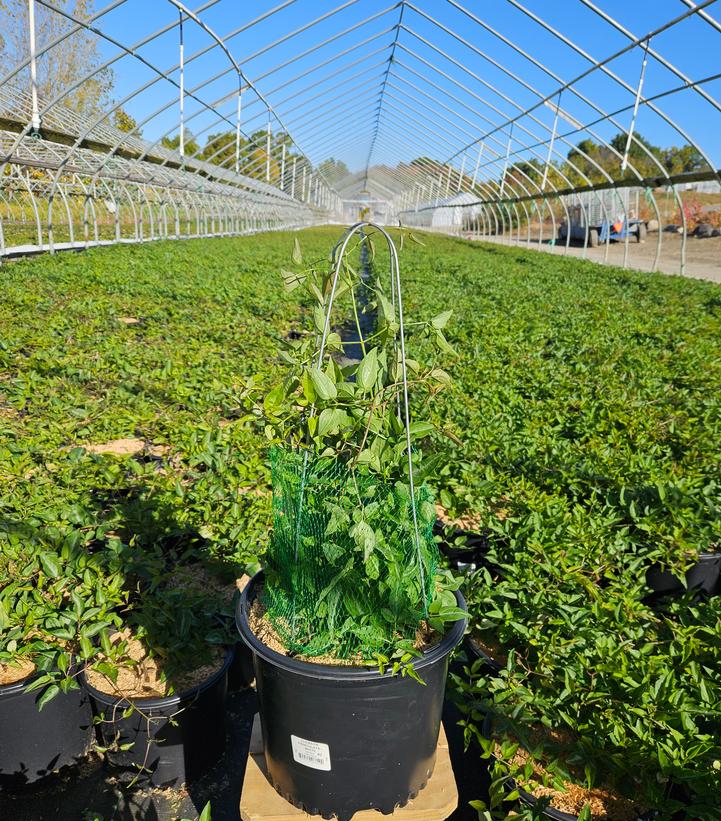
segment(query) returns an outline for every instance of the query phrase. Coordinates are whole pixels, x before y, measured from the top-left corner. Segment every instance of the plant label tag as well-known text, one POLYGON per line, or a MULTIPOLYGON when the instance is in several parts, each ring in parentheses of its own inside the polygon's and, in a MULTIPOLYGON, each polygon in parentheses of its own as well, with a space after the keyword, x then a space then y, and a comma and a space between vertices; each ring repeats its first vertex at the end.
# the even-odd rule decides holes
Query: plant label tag
POLYGON ((319 770, 330 771, 331 769, 330 753, 328 744, 320 742, 316 742, 299 737, 291 734, 291 740, 293 756, 295 761, 305 766, 319 770))

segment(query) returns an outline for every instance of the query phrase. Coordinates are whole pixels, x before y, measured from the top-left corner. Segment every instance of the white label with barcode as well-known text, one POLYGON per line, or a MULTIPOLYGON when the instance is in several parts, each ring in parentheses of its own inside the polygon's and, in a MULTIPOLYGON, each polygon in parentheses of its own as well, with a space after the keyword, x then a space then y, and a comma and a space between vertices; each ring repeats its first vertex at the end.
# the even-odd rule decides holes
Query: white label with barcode
POLYGON ((294 760, 299 763, 318 770, 331 771, 330 753, 328 744, 320 742, 316 742, 295 736, 291 734, 291 741, 294 760))

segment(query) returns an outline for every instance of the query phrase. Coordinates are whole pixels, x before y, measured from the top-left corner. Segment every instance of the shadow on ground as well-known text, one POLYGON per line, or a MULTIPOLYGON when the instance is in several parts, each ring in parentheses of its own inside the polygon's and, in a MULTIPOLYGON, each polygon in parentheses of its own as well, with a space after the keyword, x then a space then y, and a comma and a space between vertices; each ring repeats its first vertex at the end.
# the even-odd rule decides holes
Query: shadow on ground
POLYGON ((51 777, 43 783, 11 793, 0 791, 0 820, 5 821, 176 821, 180 819, 196 819, 207 802, 212 801, 212 821, 239 821, 239 802, 254 715, 257 709, 257 701, 253 689, 228 695, 226 753, 208 773, 185 790, 134 790, 121 787, 99 756, 92 757, 78 767, 51 777))

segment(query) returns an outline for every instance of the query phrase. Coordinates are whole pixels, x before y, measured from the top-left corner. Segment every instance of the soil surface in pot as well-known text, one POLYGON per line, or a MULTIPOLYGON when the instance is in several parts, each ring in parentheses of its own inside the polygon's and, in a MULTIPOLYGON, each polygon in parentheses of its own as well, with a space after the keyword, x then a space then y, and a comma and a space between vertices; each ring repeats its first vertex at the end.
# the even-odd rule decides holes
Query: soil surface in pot
MULTIPOLYGON (((441 503, 436 502, 435 507, 438 521, 444 526, 449 527, 453 527, 463 531, 474 532, 479 532, 482 519, 481 514, 468 511, 455 517, 454 517, 445 509, 441 503)), ((500 504, 496 505, 491 508, 492 512, 499 521, 504 521, 510 514, 510 508, 503 505, 507 504, 510 505, 510 500, 501 496, 500 504)))
POLYGON ((37 666, 31 661, 24 658, 19 658, 16 662, 10 663, 0 663, 0 686, 14 684, 27 678, 35 672, 37 666))
MULTIPOLYGON (((649 809, 647 805, 621 795, 610 786, 603 784, 590 789, 577 782, 569 781, 547 769, 543 762, 536 760, 523 746, 519 746, 511 760, 513 764, 524 766, 530 761, 533 769, 533 781, 529 783, 518 783, 521 788, 537 799, 551 797, 551 808, 573 815, 578 815, 586 805, 590 806, 593 819, 600 821, 633 821, 649 809), (554 783, 560 786, 555 788, 554 783)), ((556 749, 559 759, 563 760, 563 752, 571 749, 572 739, 569 734, 540 727, 531 734, 530 741, 531 747, 543 743, 556 749)), ((575 772, 573 766, 568 766, 569 772, 580 781, 584 778, 583 772, 575 772)), ((500 746, 496 744, 496 754, 500 755, 500 746)), ((515 744, 517 739, 510 738, 515 744)))
MULTIPOLYGON (((376 662, 363 659, 359 654, 346 658, 338 658, 332 655, 310 656, 300 655, 291 653, 284 645, 282 639, 276 631, 267 614, 265 606, 260 601, 263 588, 259 586, 257 594, 252 603, 248 617, 248 621, 250 628, 257 638, 266 646, 284 656, 293 656, 310 663, 329 665, 361 667, 375 666, 376 662)), ((423 622, 416 632, 415 648, 422 652, 436 645, 443 636, 423 622)))
POLYGON ((198 686, 207 680, 223 666, 226 654, 225 648, 219 646, 212 648, 212 658, 211 663, 200 665, 179 675, 165 680, 162 664, 158 659, 150 656, 143 642, 133 636, 128 629, 113 634, 110 638, 112 644, 117 644, 122 641, 126 641, 126 652, 130 662, 118 668, 117 682, 113 682, 105 675, 90 667, 86 672, 86 679, 91 686, 104 693, 121 698, 148 698, 165 697, 186 691, 198 686))
POLYGON ((468 512, 457 517, 453 518, 445 508, 440 503, 436 503, 435 507, 438 520, 444 526, 453 527, 460 530, 474 532, 478 530, 481 523, 481 519, 480 515, 468 512))

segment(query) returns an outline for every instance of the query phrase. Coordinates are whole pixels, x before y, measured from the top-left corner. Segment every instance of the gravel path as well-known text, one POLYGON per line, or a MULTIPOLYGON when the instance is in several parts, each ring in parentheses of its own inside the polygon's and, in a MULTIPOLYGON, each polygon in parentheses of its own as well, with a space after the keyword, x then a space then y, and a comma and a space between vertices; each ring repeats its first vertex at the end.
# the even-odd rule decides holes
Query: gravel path
MULTIPOLYGON (((721 283, 721 237, 702 239, 689 237, 686 246, 686 263, 684 275, 689 277, 703 279, 721 283)), ((645 242, 628 241, 628 267, 649 271, 652 269, 657 247, 657 234, 651 233, 645 242)), ((668 274, 680 274, 681 236, 677 234, 663 233, 658 270, 668 274)), ((552 253, 573 255, 580 257, 584 257, 584 248, 579 245, 572 245, 566 250, 564 244, 553 246, 544 241, 542 250, 552 253)), ((608 247, 608 264, 623 265, 624 249, 624 242, 612 243, 608 247)), ((606 247, 605 245, 595 248, 587 248, 585 258, 601 263, 605 261, 606 247)), ((522 240, 519 247, 538 248, 537 240, 532 240, 530 244, 522 240)), ((499 244, 509 244, 504 240, 498 239, 499 244)))

